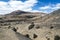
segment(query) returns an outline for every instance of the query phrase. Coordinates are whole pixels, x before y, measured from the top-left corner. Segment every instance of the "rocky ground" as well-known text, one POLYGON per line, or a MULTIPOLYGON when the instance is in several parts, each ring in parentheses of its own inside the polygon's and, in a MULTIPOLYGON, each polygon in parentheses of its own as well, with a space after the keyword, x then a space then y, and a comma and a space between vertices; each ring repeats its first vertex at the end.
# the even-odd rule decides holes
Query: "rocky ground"
MULTIPOLYGON (((27 16, 27 14, 23 14, 23 16, 21 16, 21 14, 17 16, 15 15, 15 16, 13 16, 10 13, 9 16, 6 16, 6 15, 5 16, 0 18, 0 40, 60 40, 60 10, 56 10, 56 12, 55 11, 50 14, 47 14, 45 16, 39 16, 34 14, 33 16, 31 16, 32 14, 30 15, 30 14, 28 14, 29 16, 27 16), (10 18, 13 17, 13 18, 10 18), (56 12, 58 12, 56 13, 56 12), (14 18, 14 17, 16 17, 14 18), (7 19, 7 18, 9 18, 7 19), (19 18, 21 18, 19 19, 19 18)), ((23 12, 23 13, 26 13, 26 12, 23 12)), ((13 13, 17 14, 14 12, 13 13)), ((19 11, 18 11, 19 12, 19 11)), ((21 11, 20 11, 21 12, 21 11)))

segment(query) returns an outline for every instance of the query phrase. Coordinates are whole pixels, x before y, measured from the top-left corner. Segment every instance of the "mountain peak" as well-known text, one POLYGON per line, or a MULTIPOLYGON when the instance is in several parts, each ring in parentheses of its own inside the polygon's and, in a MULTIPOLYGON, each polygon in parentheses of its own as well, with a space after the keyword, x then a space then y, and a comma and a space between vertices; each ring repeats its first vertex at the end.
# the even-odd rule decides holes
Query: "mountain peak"
POLYGON ((18 10, 11 12, 10 15, 17 15, 25 13, 27 13, 27 12, 19 10, 18 10))

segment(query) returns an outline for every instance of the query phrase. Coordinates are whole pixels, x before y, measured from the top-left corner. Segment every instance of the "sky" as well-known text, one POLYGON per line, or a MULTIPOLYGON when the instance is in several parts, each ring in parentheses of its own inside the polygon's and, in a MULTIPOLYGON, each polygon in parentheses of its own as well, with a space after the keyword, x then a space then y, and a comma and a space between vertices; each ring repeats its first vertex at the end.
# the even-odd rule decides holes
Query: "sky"
POLYGON ((0 0, 0 14, 7 14, 12 12, 16 10, 18 10, 30 12, 37 12, 50 13, 55 10, 56 10, 60 9, 60 0, 0 0))

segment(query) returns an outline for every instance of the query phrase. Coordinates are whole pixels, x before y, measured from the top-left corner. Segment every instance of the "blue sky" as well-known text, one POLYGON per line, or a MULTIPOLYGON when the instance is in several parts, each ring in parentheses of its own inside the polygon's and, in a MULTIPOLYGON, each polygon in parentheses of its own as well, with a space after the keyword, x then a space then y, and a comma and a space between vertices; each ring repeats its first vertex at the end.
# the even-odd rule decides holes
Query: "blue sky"
POLYGON ((16 10, 19 10, 32 12, 40 12, 49 13, 55 10, 60 9, 60 0, 0 0, 0 14, 6 14, 16 10))

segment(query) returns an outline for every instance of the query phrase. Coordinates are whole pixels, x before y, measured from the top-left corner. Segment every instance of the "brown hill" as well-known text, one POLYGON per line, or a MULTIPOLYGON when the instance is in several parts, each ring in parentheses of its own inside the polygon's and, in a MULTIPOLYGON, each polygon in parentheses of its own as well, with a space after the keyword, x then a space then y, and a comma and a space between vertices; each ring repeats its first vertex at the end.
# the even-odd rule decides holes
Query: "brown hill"
POLYGON ((41 17, 47 14, 43 13, 35 12, 37 13, 33 12, 26 12, 18 10, 16 11, 14 11, 9 14, 7 14, 3 17, 1 18, 4 19, 0 21, 1 22, 2 21, 6 22, 10 22, 21 21, 31 21, 35 18, 37 17, 41 17))

